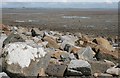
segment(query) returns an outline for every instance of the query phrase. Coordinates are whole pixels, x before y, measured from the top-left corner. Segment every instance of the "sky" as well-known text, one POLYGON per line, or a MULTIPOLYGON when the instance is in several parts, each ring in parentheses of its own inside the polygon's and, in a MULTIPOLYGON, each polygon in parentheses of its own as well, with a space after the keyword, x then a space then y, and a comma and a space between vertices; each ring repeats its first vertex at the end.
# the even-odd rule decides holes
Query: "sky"
POLYGON ((105 2, 110 3, 115 2, 119 2, 120 0, 0 0, 2 2, 67 2, 65 3, 70 2, 105 2))
POLYGON ((67 7, 65 8, 70 7, 68 8, 74 7, 74 8, 78 7, 82 8, 80 7, 92 7, 90 8, 94 7, 98 7, 99 9, 99 7, 104 8, 112 8, 119 7, 115 4, 113 3, 115 2, 119 2, 120 0, 0 0, 0 6, 3 7, 11 7, 9 8, 16 7, 24 7, 22 6, 27 7, 32 7, 30 6, 35 7, 39 7, 37 6, 42 7, 56 7, 54 6, 62 8, 60 7, 67 7), (48 4, 50 3, 42 4, 44 3, 40 4, 36 4, 36 3, 34 5, 34 2, 61 2, 66 3, 64 4, 48 4), (88 4, 90 5, 86 4, 81 4, 79 3, 83 3, 81 2, 93 3, 95 4, 88 4), (102 5, 101 4, 97 5, 99 4, 96 4, 96 2, 101 3, 101 2, 104 3, 102 2, 106 3, 102 5), (28 3, 24 4, 26 3, 22 4, 18 2, 30 2, 28 3), (67 3, 71 3, 73 4, 66 4, 67 3), (73 2, 78 2, 76 3, 72 3, 73 2), (1 4, 2 2, 2 6, 1 4))

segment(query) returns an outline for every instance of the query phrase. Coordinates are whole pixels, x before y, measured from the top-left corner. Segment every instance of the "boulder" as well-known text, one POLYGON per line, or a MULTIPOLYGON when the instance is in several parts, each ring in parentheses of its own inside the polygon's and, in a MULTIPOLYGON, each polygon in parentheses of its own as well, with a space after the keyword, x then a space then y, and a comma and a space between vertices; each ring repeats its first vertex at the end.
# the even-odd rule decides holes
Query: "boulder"
POLYGON ((94 38, 93 42, 108 50, 110 51, 114 51, 114 47, 113 49, 112 45, 110 45, 109 41, 107 39, 100 37, 95 39, 94 38))
POLYGON ((10 34, 4 41, 3 44, 2 48, 3 47, 7 44, 17 42, 25 42, 25 41, 19 34, 15 34, 14 33, 10 34))
POLYGON ((100 45, 96 45, 98 46, 92 47, 92 49, 95 53, 95 54, 94 58, 95 56, 98 61, 103 61, 104 59, 109 60, 111 60, 116 61, 118 58, 118 52, 114 51, 114 54, 113 52, 108 50, 103 47, 101 47, 100 45))
POLYGON ((67 75, 70 76, 76 75, 77 76, 84 75, 88 76, 91 75, 91 66, 87 61, 81 60, 71 60, 70 64, 68 66, 67 71, 67 75), (69 72, 70 72, 70 73, 69 74, 69 72), (81 73, 82 73, 82 74, 81 75, 81 73))
POLYGON ((49 64, 46 70, 46 74, 48 74, 50 76, 56 76, 54 77, 58 76, 63 77, 64 75, 64 73, 67 67, 67 65, 63 65, 53 64, 49 64))
POLYGON ((43 49, 45 48, 39 47, 34 47, 22 42, 14 42, 16 43, 11 43, 5 46, 5 47, 3 51, 5 53, 7 53, 4 59, 3 63, 3 67, 4 69, 2 70, 5 70, 11 73, 15 74, 19 74, 25 76, 38 76, 36 75, 40 72, 40 68, 42 68, 46 69, 47 65, 48 66, 50 60, 50 56, 52 56, 43 49))
POLYGON ((90 46, 89 46, 85 48, 83 48, 80 50, 78 51, 80 52, 77 52, 79 59, 88 60, 94 60, 94 58, 93 58, 95 54, 93 50, 92 50, 90 46))
POLYGON ((22 67, 20 68, 28 67, 30 63, 30 61, 31 59, 35 61, 35 58, 39 58, 44 57, 46 53, 43 48, 39 47, 40 48, 35 48, 26 44, 26 43, 21 42, 17 42, 15 43, 11 43, 5 46, 4 51, 3 49, 4 53, 9 52, 7 53, 8 55, 6 57, 8 65, 9 64, 13 64, 11 63, 16 64, 18 64, 22 67), (27 58, 26 56, 27 54, 27 58))

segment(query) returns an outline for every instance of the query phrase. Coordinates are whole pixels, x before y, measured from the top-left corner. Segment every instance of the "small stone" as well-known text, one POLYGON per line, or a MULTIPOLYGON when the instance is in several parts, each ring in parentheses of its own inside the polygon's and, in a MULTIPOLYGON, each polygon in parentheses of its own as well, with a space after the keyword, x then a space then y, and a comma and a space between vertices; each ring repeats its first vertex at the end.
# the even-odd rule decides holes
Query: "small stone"
MULTIPOLYGON (((28 28, 22 27, 21 26, 18 27, 17 32, 21 34, 26 34, 28 32, 28 28)), ((31 33, 30 33, 31 34, 31 33)), ((31 35, 30 36, 31 36, 31 35)))
POLYGON ((53 53, 51 57, 56 59, 60 59, 58 60, 65 62, 69 62, 70 60, 69 55, 70 54, 64 51, 57 51, 53 53))
POLYGON ((115 65, 112 61, 106 60, 104 59, 105 62, 109 64, 111 64, 111 66, 115 66, 115 65))
POLYGON ((40 75, 38 76, 46 76, 45 71, 45 69, 44 68, 40 68, 40 70, 38 74, 40 75))
POLYGON ((83 75, 81 71, 74 70, 72 69, 68 69, 66 73, 64 74, 67 76, 82 76, 83 75))
POLYGON ((73 53, 69 54, 70 61, 71 60, 76 60, 76 58, 74 54, 73 53))
POLYGON ((37 35, 34 29, 31 30, 32 37, 38 36, 37 35))
POLYGON ((120 75, 120 68, 110 67, 112 68, 107 69, 106 73, 107 72, 109 74, 114 75, 118 75, 116 76, 120 75))
POLYGON ((0 78, 10 78, 5 72, 1 72, 0 74, 0 78))
POLYGON ((31 36, 31 32, 25 32, 24 35, 29 36, 31 36))
POLYGON ((63 50, 68 52, 72 51, 70 49, 73 47, 69 44, 66 44, 63 50))
POLYGON ((91 41, 90 40, 87 35, 82 35, 82 41, 87 42, 91 41))
POLYGON ((108 78, 113 78, 113 76, 109 74, 103 73, 94 73, 94 75, 92 76, 99 78, 100 77, 105 78, 103 77, 108 78))
POLYGON ((78 53, 81 49, 81 47, 73 46, 71 50, 71 53, 75 53, 74 54, 78 53))

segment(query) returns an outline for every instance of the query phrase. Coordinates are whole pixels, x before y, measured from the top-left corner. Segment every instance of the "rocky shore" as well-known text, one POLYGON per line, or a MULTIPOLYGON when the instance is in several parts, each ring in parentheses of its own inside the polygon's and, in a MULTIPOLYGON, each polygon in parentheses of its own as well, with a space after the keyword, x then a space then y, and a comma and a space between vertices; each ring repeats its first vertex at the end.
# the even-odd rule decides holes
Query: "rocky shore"
POLYGON ((119 43, 118 36, 115 37, 117 38, 112 38, 97 36, 82 34, 79 32, 74 33, 68 32, 64 32, 45 30, 41 30, 37 28, 18 27, 14 26, 11 27, 6 25, 1 24, 0 27, 0 71, 1 69, 0 77, 7 78, 27 78, 25 77, 31 78, 36 77, 34 78, 45 77, 51 78, 56 77, 64 77, 73 78, 71 77, 80 78, 119 78, 120 76, 120 65, 119 60, 120 62, 119 56, 120 54, 118 44, 119 43))

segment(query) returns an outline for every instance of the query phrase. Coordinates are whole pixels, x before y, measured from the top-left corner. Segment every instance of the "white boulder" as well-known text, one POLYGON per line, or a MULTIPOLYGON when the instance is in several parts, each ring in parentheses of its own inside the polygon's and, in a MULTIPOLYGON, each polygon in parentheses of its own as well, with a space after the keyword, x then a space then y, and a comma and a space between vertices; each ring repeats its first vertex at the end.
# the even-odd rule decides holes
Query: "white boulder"
POLYGON ((16 43, 11 43, 5 46, 4 50, 2 51, 7 52, 8 52, 8 55, 6 57, 7 63, 10 64, 20 64, 18 65, 22 67, 20 68, 28 67, 31 62, 31 60, 35 61, 35 58, 40 58, 45 56, 46 54, 46 53, 42 47, 36 47, 38 48, 29 45, 24 42, 14 42, 16 43))

